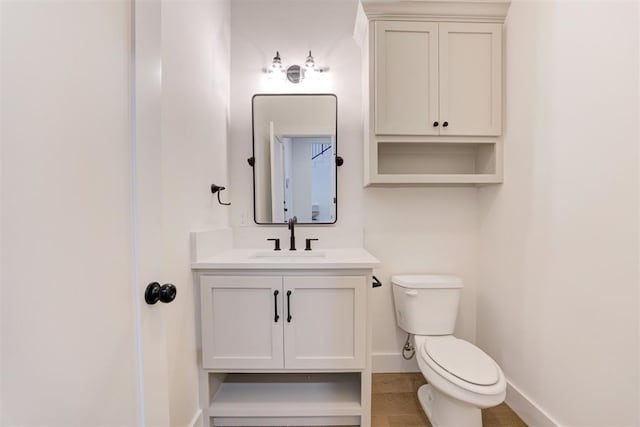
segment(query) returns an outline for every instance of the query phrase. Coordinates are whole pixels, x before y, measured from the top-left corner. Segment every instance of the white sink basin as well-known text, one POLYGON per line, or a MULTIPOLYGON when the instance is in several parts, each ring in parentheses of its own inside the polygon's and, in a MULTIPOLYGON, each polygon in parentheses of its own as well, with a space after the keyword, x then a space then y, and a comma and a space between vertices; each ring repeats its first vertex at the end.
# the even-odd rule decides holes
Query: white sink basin
POLYGON ((321 251, 296 251, 283 250, 279 251, 257 251, 251 254, 250 258, 254 259, 259 258, 277 258, 284 259, 303 258, 307 259, 310 258, 325 258, 326 256, 325 252, 321 251))

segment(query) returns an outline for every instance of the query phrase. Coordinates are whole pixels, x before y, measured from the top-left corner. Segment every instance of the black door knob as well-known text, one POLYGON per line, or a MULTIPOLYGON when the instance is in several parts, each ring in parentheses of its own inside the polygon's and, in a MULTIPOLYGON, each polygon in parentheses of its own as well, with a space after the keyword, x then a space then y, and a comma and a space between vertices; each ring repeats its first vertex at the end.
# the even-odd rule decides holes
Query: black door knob
POLYGON ((169 303, 175 300, 177 294, 177 290, 175 286, 172 284, 168 283, 163 285, 162 284, 160 291, 160 301, 164 303, 169 303))
POLYGON ((433 122, 433 127, 436 127, 440 124, 436 121, 433 122))
POLYGON ((447 121, 443 122, 442 126, 444 127, 448 127, 448 125, 449 125, 447 121))
POLYGON ((174 285, 169 283, 161 286, 158 282, 151 282, 147 287, 145 291, 145 302, 150 305, 156 304, 159 300, 164 303, 169 303, 173 301, 176 297, 177 293, 177 289, 174 285))

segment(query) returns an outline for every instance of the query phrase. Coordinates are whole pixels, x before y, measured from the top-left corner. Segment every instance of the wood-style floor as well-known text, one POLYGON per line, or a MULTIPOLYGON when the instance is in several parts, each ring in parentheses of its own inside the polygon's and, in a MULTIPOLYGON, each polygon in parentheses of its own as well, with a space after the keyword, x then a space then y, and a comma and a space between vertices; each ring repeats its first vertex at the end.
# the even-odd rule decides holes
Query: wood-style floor
MULTIPOLYGON (((431 423, 426 417, 417 398, 417 391, 420 386, 426 383, 421 373, 383 373, 373 374, 372 383, 372 427, 431 427, 431 423)), ((483 410, 482 413, 483 427, 526 427, 526 424, 504 403, 499 406, 483 410)))

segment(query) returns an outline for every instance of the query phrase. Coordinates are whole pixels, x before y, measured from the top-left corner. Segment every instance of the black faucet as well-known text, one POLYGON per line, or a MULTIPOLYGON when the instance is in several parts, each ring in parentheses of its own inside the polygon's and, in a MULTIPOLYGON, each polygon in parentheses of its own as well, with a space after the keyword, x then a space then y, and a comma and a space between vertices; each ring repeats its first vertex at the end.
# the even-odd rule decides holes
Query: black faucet
POLYGON ((290 249, 288 250, 294 251, 296 250, 295 243, 295 235, 294 233, 295 225, 297 222, 297 218, 298 217, 294 216, 288 220, 288 228, 291 232, 290 237, 290 249))

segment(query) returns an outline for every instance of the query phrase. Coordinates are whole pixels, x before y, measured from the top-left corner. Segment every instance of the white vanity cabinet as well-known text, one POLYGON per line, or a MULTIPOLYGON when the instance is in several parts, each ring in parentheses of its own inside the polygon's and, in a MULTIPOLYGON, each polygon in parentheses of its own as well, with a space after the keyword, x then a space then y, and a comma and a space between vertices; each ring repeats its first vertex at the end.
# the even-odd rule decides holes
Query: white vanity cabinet
POLYGON ((485 2, 447 1, 378 2, 365 0, 356 25, 356 34, 363 51, 363 80, 367 89, 364 93, 364 109, 368 112, 365 122, 365 185, 387 184, 481 184, 502 182, 503 46, 503 24, 509 5, 509 0, 489 0, 485 2))
MULTIPOLYGON (((294 252, 286 251, 277 252, 254 249, 230 249, 199 260, 197 250, 193 267, 197 289, 200 358, 200 402, 203 414, 203 426, 359 425, 369 427, 371 423, 371 319, 372 269, 380 263, 361 247, 294 252)), ((200 239, 196 233, 194 247, 198 248, 200 239)), ((212 242, 211 237, 201 241, 212 242)))
POLYGON ((320 276, 308 275, 286 276, 241 276, 203 275, 200 280, 201 292, 202 342, 203 368, 208 369, 361 369, 365 367, 366 323, 365 303, 366 299, 365 276, 320 276))

